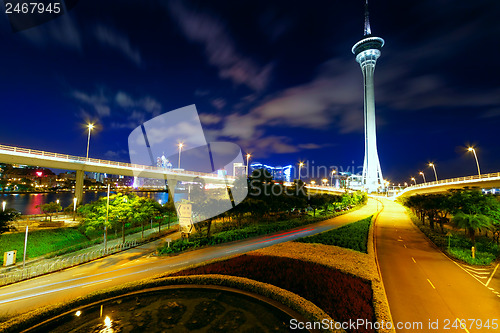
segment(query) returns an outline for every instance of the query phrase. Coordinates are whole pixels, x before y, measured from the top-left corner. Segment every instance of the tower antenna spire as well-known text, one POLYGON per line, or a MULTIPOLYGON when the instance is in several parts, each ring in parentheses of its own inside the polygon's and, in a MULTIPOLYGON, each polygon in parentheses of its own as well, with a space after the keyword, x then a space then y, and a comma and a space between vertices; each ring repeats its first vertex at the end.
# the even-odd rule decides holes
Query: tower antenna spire
POLYGON ((365 5, 365 15, 364 32, 364 36, 366 36, 371 35, 371 31, 369 19, 368 1, 369 0, 366 0, 365 5))

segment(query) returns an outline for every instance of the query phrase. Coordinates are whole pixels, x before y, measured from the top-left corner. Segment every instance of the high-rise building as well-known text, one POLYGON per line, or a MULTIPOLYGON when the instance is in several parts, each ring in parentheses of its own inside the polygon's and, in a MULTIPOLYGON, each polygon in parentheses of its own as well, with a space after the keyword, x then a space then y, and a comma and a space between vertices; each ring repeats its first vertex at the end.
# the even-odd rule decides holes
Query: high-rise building
POLYGON ((352 47, 352 52, 356 55, 356 60, 360 65, 363 74, 364 82, 364 120, 365 150, 362 179, 364 190, 368 192, 376 192, 385 188, 381 169, 377 150, 376 135, 375 98, 374 97, 374 73, 376 62, 381 53, 380 51, 384 44, 383 38, 373 36, 371 32, 368 8, 368 0, 366 0, 365 7, 365 14, 364 37, 352 47))

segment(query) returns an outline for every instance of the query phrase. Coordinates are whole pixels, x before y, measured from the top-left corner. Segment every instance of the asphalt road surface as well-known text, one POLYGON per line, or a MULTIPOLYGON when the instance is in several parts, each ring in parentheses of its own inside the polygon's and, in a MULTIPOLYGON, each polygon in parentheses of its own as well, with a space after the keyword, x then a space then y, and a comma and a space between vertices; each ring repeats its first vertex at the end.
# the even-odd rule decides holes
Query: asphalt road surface
POLYGON ((404 325, 396 332, 500 332, 500 273, 496 267, 479 269, 458 264, 447 257, 432 244, 413 224, 401 205, 386 199, 381 199, 384 207, 377 219, 375 225, 376 246, 380 268, 394 323, 404 325), (456 320, 462 319, 462 326, 456 320), (490 328, 485 327, 488 320, 490 328), (430 322, 434 325, 429 327, 430 322))

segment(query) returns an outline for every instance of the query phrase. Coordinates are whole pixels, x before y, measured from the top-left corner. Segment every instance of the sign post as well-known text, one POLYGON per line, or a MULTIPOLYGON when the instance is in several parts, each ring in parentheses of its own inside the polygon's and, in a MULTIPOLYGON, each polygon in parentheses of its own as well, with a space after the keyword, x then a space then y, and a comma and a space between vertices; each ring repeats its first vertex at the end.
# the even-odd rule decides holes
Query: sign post
POLYGON ((23 269, 25 268, 25 264, 26 254, 27 246, 28 230, 28 226, 26 226, 25 239, 24 247, 23 264, 23 269))
POLYGON ((192 205, 187 203, 182 203, 184 204, 178 204, 177 207, 177 213, 179 221, 179 228, 182 234, 183 233, 189 234, 191 233, 193 228, 192 213, 192 205))

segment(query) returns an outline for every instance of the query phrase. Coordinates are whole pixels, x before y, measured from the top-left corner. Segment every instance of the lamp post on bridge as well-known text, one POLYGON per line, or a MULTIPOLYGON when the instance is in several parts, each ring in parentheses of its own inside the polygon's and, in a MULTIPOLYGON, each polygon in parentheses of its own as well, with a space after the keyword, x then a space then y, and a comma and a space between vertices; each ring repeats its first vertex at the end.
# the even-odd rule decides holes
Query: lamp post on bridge
POLYGON ((415 183, 413 184, 417 185, 416 180, 414 177, 411 177, 411 180, 415 183))
POLYGON ((251 154, 247 153, 246 156, 246 175, 248 178, 249 164, 249 160, 251 156, 251 154))
POLYGON ((468 147, 468 151, 471 152, 473 152, 476 162, 478 171, 478 176, 481 176, 481 173, 479 164, 477 156, 475 149, 476 148, 470 147, 468 147))
POLYGON ((181 152, 184 144, 182 142, 178 144, 179 151, 178 160, 178 169, 180 169, 181 156, 181 152))
POLYGON ((436 183, 438 180, 436 169, 434 163, 429 163, 429 166, 433 168, 435 176, 436 183))
POLYGON ((425 174, 423 172, 419 172, 420 175, 422 175, 424 183, 426 183, 426 181, 425 174))
POLYGON ((301 180, 301 169, 304 164, 303 162, 299 162, 299 173, 298 171, 299 175, 298 179, 301 180))
POLYGON ((330 186, 333 187, 333 177, 335 173, 336 175, 336 170, 332 170, 331 175, 331 179, 330 186))
POLYGON ((88 140, 87 144, 86 159, 88 159, 89 151, 89 145, 90 141, 91 131, 94 127, 94 124, 91 123, 87 125, 88 129, 88 140))

